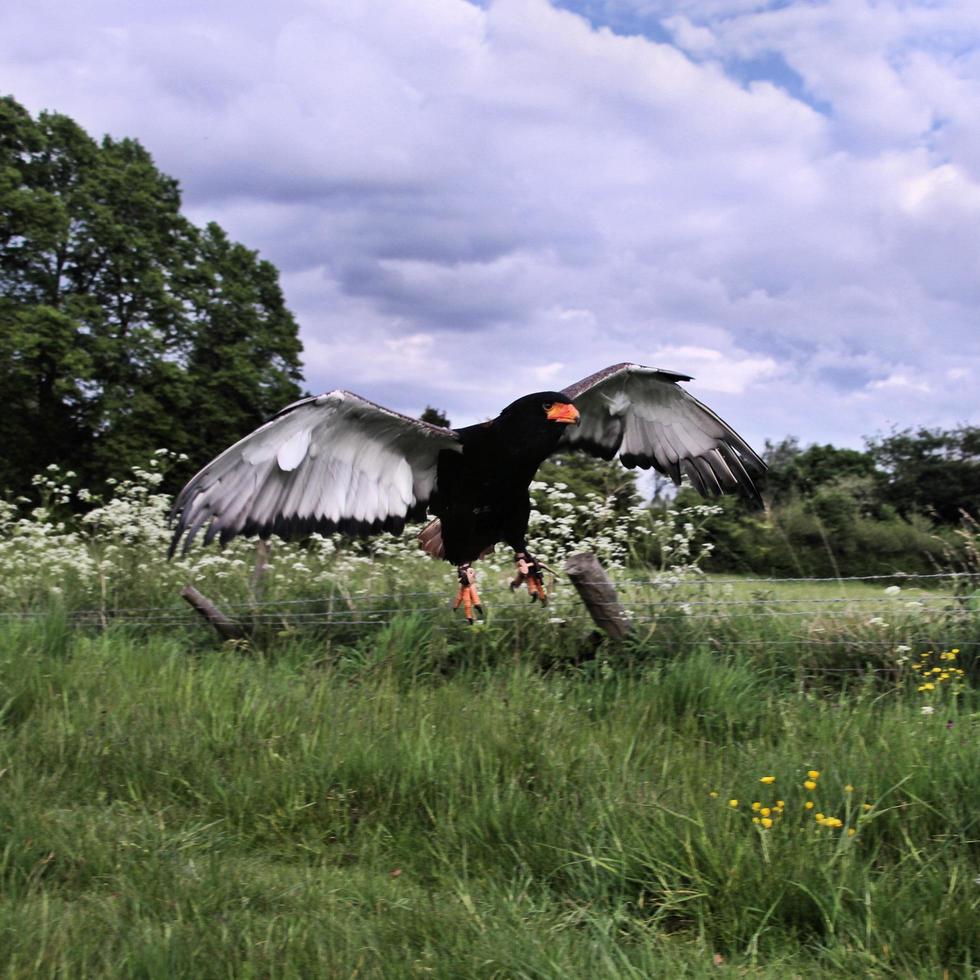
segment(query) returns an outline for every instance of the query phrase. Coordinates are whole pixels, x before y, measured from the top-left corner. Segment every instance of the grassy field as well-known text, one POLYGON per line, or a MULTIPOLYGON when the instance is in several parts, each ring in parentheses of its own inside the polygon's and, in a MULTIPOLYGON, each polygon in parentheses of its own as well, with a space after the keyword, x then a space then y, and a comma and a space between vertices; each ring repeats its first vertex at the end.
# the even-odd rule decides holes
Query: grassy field
POLYGON ((638 585, 627 596, 636 615, 636 640, 619 648, 591 647, 567 597, 546 613, 497 594, 489 627, 469 630, 434 610, 424 582, 415 599, 383 597, 376 620, 323 632, 281 615, 250 648, 219 647, 203 625, 110 622, 105 629, 79 628, 57 610, 0 628, 0 975, 8 977, 514 977, 789 976, 972 977, 980 965, 980 723, 972 667, 979 632, 976 614, 943 594, 903 592, 901 606, 881 608, 881 586, 811 586, 806 599, 850 600, 802 605, 793 587, 723 582, 673 593, 669 609, 638 585), (923 692, 923 674, 935 667, 966 670, 923 692), (945 612, 918 616, 916 605, 939 601, 945 612))

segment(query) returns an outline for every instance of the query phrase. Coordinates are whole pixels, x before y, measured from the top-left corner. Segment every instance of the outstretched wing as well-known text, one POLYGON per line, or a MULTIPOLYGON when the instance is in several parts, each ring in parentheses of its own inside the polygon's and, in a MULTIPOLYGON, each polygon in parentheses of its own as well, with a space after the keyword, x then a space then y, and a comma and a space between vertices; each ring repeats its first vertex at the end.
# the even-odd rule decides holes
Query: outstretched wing
POLYGON ((399 533, 409 517, 421 516, 435 486, 438 457, 442 450, 462 451, 454 431, 404 416, 341 389, 297 401, 217 457, 190 480, 177 497, 171 516, 177 522, 170 550, 171 556, 185 531, 184 552, 206 524, 205 545, 218 536, 222 544, 239 534, 279 535, 292 538, 315 531, 369 534, 387 530, 399 533))
POLYGON ((604 369, 563 390, 563 394, 573 400, 581 415, 580 426, 566 426, 560 446, 580 449, 608 460, 617 454, 626 467, 654 468, 678 484, 684 474, 704 497, 737 490, 756 500, 760 499, 752 477, 765 471, 765 463, 730 426, 676 383, 691 380, 690 376, 623 362, 604 369))

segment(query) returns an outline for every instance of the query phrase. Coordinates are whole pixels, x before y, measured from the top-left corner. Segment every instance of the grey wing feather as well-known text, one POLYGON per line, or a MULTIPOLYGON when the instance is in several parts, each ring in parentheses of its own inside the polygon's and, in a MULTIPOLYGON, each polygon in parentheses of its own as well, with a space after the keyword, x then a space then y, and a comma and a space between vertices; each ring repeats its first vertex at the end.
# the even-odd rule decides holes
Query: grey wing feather
POLYGON ((629 363, 621 363, 607 368, 564 389, 563 393, 573 400, 581 415, 580 426, 566 428, 560 446, 579 449, 608 460, 617 455, 626 467, 655 468, 678 485, 685 474, 697 490, 706 497, 737 490, 758 502, 759 496, 753 477, 765 471, 765 463, 727 423, 676 383, 691 380, 690 376, 629 363))
POLYGON ((316 531, 367 534, 388 530, 399 533, 407 520, 423 514, 425 505, 435 489, 439 452, 462 450, 456 432, 396 413, 347 391, 337 390, 297 401, 222 453, 190 480, 177 497, 170 517, 176 524, 169 554, 173 555, 183 535, 185 553, 202 527, 206 527, 205 545, 218 536, 222 544, 239 534, 279 535, 288 539, 316 531))

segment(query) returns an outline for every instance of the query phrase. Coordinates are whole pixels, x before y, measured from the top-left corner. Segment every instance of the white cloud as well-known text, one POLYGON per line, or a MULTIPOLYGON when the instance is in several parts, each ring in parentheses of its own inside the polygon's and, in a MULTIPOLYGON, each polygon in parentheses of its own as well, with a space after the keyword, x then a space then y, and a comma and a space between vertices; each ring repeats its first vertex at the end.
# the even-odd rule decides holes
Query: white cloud
POLYGON ((929 393, 930 387, 926 382, 910 377, 904 373, 894 373, 885 378, 869 383, 869 389, 878 390, 891 388, 898 389, 904 389, 925 394, 929 393))
POLYGON ((707 27, 693 24, 685 15, 680 14, 663 18, 662 24, 672 35, 677 46, 683 50, 695 54, 708 54, 715 48, 716 40, 714 33, 707 27))
POLYGON ((693 346, 664 347, 654 353, 657 364, 662 364, 669 369, 671 364, 684 364, 684 372, 689 372, 701 388, 712 391, 740 394, 760 381, 775 376, 779 370, 777 362, 771 357, 748 356, 741 352, 727 354, 715 349, 693 346))
POLYGON ((288 302, 300 318, 311 388, 349 387, 408 412, 438 404, 460 423, 484 417, 527 389, 566 384, 618 359, 648 362, 696 375, 691 386, 754 441, 792 431, 807 439, 855 443, 885 424, 948 424, 978 412, 976 395, 949 374, 980 366, 977 224, 980 214, 980 10, 973 3, 851 0, 773 5, 699 0, 636 0, 637 14, 669 31, 674 44, 612 33, 543 0, 497 0, 485 8, 462 0, 287 0, 277 5, 96 0, 81 7, 44 0, 9 0, 0 11, 0 78, 25 105, 66 111, 93 132, 137 136, 182 184, 193 220, 214 220, 281 267, 288 302), (767 78, 748 69, 776 56, 767 78))

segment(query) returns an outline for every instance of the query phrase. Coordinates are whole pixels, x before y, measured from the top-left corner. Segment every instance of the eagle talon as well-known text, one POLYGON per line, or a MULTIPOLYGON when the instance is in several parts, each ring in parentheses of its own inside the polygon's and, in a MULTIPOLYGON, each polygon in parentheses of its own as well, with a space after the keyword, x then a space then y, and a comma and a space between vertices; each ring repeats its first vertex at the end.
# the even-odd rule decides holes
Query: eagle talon
POLYGON ((457 574, 460 584, 453 607, 454 611, 462 605, 468 625, 474 625, 474 610, 480 617, 485 618, 485 614, 475 585, 476 573, 468 562, 457 567, 457 574))
POLYGON ((544 572, 540 563, 527 552, 516 552, 516 561, 518 573, 514 580, 509 584, 512 591, 516 590, 521 584, 526 584, 531 602, 540 601, 543 606, 547 605, 547 595, 544 585, 544 572))

